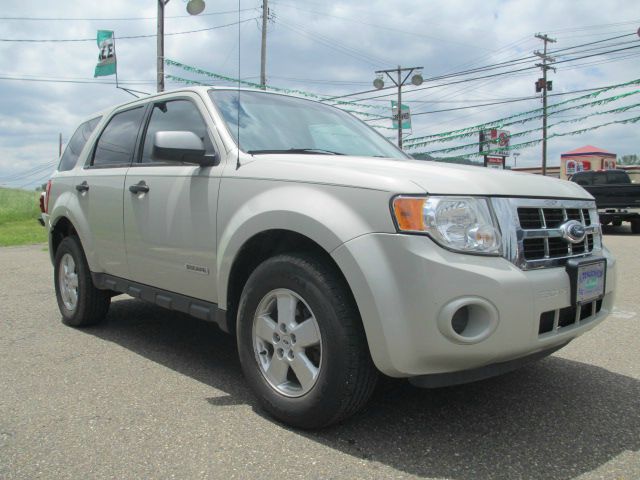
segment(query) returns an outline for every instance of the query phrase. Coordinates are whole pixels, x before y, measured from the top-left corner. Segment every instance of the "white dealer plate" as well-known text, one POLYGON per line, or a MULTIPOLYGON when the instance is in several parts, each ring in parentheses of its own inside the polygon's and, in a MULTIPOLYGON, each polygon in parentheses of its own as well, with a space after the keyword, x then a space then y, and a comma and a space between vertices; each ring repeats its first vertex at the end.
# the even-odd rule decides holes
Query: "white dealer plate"
POLYGON ((606 260, 580 265, 577 270, 577 281, 575 293, 576 293, 575 303, 584 304, 598 299, 604 296, 606 268, 606 260))

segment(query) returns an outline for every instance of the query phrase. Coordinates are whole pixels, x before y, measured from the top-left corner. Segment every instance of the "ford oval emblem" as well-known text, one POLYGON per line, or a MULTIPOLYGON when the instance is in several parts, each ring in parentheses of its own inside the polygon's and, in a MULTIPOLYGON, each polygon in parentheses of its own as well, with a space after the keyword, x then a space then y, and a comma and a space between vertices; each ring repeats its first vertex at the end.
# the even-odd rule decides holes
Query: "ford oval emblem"
POLYGON ((560 226, 561 234, 564 239, 572 243, 576 244, 581 242, 585 239, 586 233, 585 227, 579 222, 575 220, 571 220, 560 226))

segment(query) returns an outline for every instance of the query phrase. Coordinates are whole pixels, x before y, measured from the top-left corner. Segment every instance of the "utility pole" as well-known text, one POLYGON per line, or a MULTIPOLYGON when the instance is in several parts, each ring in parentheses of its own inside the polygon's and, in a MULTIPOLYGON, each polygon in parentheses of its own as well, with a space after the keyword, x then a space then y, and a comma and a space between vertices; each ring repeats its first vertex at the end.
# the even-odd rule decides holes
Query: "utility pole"
POLYGON ((262 9, 262 26, 261 55, 261 60, 260 83, 261 87, 264 91, 266 88, 266 57, 267 27, 269 11, 268 10, 268 0, 263 0, 262 9))
POLYGON ((59 133, 59 159, 62 155, 62 133, 59 133))
POLYGON ((157 20, 157 92, 164 92, 164 9, 169 0, 157 0, 158 5, 157 20))
MULTIPOLYGON (((157 92, 163 92, 165 87, 164 82, 164 13, 166 4, 171 0, 157 0, 157 39, 157 92)), ((189 0, 186 9, 189 14, 194 16, 200 14, 205 8, 205 4, 204 0, 189 0)))
MULTIPOLYGON (((393 83, 398 88, 397 97, 398 134, 398 146, 401 150, 403 147, 403 136, 402 99, 402 87, 406 82, 411 74, 416 70, 420 70, 424 67, 417 67, 403 68, 399 65, 396 69, 392 69, 375 71, 375 73, 379 75, 373 82, 375 88, 380 89, 384 87, 384 82, 382 79, 382 74, 385 74, 393 83), (391 74, 396 72, 396 79, 391 74), (403 79, 403 72, 407 72, 403 79)), ((411 79, 411 83, 416 86, 421 85, 423 81, 422 75, 418 71, 411 79)))
POLYGON ((557 41, 549 37, 545 34, 537 34, 534 36, 544 42, 543 52, 536 51, 533 53, 542 59, 542 64, 535 64, 542 69, 543 77, 536 82, 536 92, 542 91, 543 109, 543 128, 542 151, 542 173, 545 177, 547 168, 547 91, 552 89, 552 82, 547 81, 547 71, 554 68, 548 65, 548 63, 553 63, 555 60, 547 55, 547 49, 548 43, 554 43, 557 41))

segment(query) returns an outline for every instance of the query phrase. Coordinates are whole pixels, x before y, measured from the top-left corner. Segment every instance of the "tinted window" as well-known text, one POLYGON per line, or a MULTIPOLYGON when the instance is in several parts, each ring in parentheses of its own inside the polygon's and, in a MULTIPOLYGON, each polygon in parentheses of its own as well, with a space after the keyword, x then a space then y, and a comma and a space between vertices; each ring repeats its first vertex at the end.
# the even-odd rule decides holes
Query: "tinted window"
POLYGON ((609 171, 611 172, 607 172, 608 179, 608 183, 613 184, 625 184, 630 183, 630 181, 628 175, 624 172, 613 172, 609 171))
POLYGON ((586 174, 575 174, 572 179, 574 182, 584 186, 585 185, 590 185, 592 182, 592 175, 588 173, 584 173, 586 174))
POLYGON ((134 109, 125 111, 117 114, 111 119, 106 127, 103 131, 97 144, 92 164, 96 166, 126 164, 130 164, 135 148, 135 142, 144 111, 144 107, 139 107, 134 109))
POLYGON ((593 180, 593 184, 596 185, 603 185, 607 184, 607 177, 605 173, 603 172, 599 172, 595 174, 594 175, 593 180))
POLYGON ((90 136, 99 122, 101 117, 97 117, 81 124, 71 138, 62 156, 58 169, 58 171, 67 171, 74 168, 78 160, 78 158, 90 136))
POLYGON ((142 157, 142 162, 162 161, 163 159, 153 157, 153 142, 156 131, 189 131, 195 133, 204 143, 207 154, 214 154, 214 149, 208 134, 206 125, 196 106, 191 102, 187 100, 176 100, 155 104, 150 119, 145 138, 142 157))

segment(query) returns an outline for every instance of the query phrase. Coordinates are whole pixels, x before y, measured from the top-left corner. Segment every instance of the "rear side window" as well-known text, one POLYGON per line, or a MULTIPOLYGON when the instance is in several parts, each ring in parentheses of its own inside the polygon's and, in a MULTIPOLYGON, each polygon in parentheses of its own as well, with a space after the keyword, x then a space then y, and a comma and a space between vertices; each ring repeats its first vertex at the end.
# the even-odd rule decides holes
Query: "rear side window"
POLYGON ((142 118, 144 114, 144 107, 139 107, 127 111, 121 112, 113 116, 103 131, 97 143, 92 162, 92 166, 113 166, 130 165, 135 148, 136 140, 142 118))
POLYGON ((611 184, 626 184, 630 183, 630 181, 628 175, 624 172, 615 172, 609 171, 608 173, 607 171, 608 183, 611 184))
POLYGON ((148 125, 145 138, 141 162, 146 163, 163 160, 153 157, 153 142, 156 131, 189 131, 195 133, 203 142, 206 150, 205 154, 209 155, 214 153, 214 149, 208 134, 206 125, 198 109, 191 101, 185 100, 174 100, 155 104, 148 125))
POLYGON ((71 138, 61 158, 58 171, 68 171, 74 168, 78 160, 79 156, 86 144, 88 139, 95 129, 101 118, 102 117, 97 117, 81 124, 77 129, 71 138))

